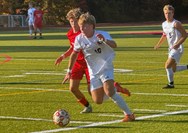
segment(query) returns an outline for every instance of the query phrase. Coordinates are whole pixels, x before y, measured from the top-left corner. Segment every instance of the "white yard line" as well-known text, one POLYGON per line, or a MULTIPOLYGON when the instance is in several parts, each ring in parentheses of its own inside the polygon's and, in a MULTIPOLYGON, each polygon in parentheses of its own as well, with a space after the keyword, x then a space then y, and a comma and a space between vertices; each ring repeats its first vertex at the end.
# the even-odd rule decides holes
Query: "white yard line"
POLYGON ((157 110, 145 109, 134 109, 132 110, 137 111, 150 112, 160 112, 163 113, 168 111, 165 110, 157 110))
MULTIPOLYGON (((119 123, 122 121, 120 120, 113 120, 115 121, 102 122, 98 122, 86 125, 85 125, 74 127, 61 128, 49 130, 40 131, 32 132, 33 133, 53 133, 63 131, 67 131, 74 130, 82 128, 86 128, 91 127, 99 126, 111 124, 119 123)), ((154 115, 146 116, 137 117, 136 120, 140 120, 152 118, 161 117, 170 115, 181 114, 188 113, 188 110, 184 110, 180 111, 170 112, 159 114, 154 115)))
MULTIPOLYGON (((7 116, 0 116, 0 119, 8 119, 21 120, 25 120, 36 121, 40 121, 53 122, 53 121, 48 119, 34 118, 25 118, 21 117, 7 116)), ((90 124, 93 122, 81 121, 70 121, 70 123, 84 124, 90 124)))
MULTIPOLYGON (((188 97, 188 94, 176 94, 162 93, 145 93, 133 92, 130 94, 139 95, 154 96, 169 96, 184 97, 188 97)), ((71 92, 69 90, 57 89, 53 89, 39 88, 24 88, 10 87, 0 87, 0 89, 8 89, 12 90, 10 89, 15 90, 41 90, 52 91, 57 92, 55 91, 59 92, 57 91, 67 92, 71 92)), ((81 90, 83 91, 81 92, 85 92, 88 93, 88 91, 81 90)))
POLYGON ((171 104, 166 104, 166 106, 173 107, 188 107, 188 105, 183 105, 171 104))
POLYGON ((134 92, 136 93, 132 93, 130 94, 141 95, 155 96, 176 96, 179 97, 177 96, 184 97, 188 97, 188 94, 175 94, 161 93, 138 93, 134 92))

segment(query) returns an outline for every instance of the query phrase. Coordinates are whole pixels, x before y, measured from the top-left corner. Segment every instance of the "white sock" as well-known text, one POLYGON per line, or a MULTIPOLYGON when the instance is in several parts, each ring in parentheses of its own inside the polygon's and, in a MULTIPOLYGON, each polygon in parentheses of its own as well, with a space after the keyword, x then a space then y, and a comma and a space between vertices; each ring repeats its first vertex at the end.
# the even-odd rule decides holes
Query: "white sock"
POLYGON ((176 71, 180 71, 187 70, 187 65, 184 65, 180 66, 176 66, 176 71))
POLYGON ((174 73, 172 69, 173 68, 168 68, 166 69, 167 75, 167 76, 169 83, 173 82, 174 81, 173 78, 174 73))
POLYGON ((119 94, 115 93, 111 98, 112 99, 114 103, 118 105, 118 107, 122 109, 125 115, 128 114, 132 114, 129 108, 124 100, 119 94))
POLYGON ((32 30, 29 30, 29 34, 32 35, 32 30))

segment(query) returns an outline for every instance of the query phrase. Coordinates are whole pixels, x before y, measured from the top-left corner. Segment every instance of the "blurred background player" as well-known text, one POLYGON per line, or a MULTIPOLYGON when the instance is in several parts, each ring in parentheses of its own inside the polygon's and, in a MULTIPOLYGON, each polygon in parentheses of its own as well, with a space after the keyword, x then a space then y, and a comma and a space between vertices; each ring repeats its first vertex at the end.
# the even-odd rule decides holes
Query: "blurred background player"
POLYGON ((117 95, 116 90, 114 87, 114 77, 113 72, 114 74, 113 65, 113 59, 115 54, 113 49, 117 46, 115 42, 107 32, 95 30, 96 22, 94 16, 93 16, 88 13, 83 13, 80 17, 78 22, 81 32, 75 39, 73 52, 71 53, 66 77, 70 79, 73 71, 74 63, 75 63, 79 53, 82 51, 86 60, 89 72, 90 80, 90 89, 92 98, 94 102, 98 104, 102 104, 103 101, 106 96, 111 98, 114 103, 118 105, 118 107, 122 109, 125 115, 125 117, 122 121, 124 122, 131 121, 135 120, 134 114, 132 114, 122 97, 118 94, 117 95))
POLYGON ((41 9, 40 5, 38 5, 37 4, 36 9, 34 12, 34 38, 32 39, 36 39, 37 31, 39 32, 40 37, 39 37, 41 40, 42 36, 42 27, 43 15, 43 11, 41 9))
MULTIPOLYGON (((85 97, 84 95, 79 89, 80 82, 85 74, 87 82, 88 87, 87 88, 90 95, 90 81, 89 74, 86 62, 83 54, 81 50, 78 55, 78 57, 72 69, 70 80, 70 84, 69 88, 70 90, 74 95, 77 99, 78 102, 85 107, 83 111, 79 112, 82 113, 88 113, 92 112, 92 108, 88 101, 85 97)), ((80 16, 82 13, 80 8, 76 8, 71 10, 67 13, 67 19, 69 22, 71 27, 67 34, 67 36, 70 42, 70 47, 66 52, 56 59, 55 64, 55 65, 59 65, 64 59, 70 56, 73 51, 74 45, 74 43, 76 36, 80 34, 80 29, 78 24, 78 20, 80 16)), ((114 84, 116 87, 118 92, 121 92, 129 96, 130 96, 130 92, 125 88, 123 88, 118 84, 120 83, 115 82, 114 84)), ((67 77, 64 78, 63 82, 64 84, 67 79, 67 77)))
POLYGON ((34 5, 34 3, 33 2, 29 2, 28 17, 27 15, 26 21, 28 21, 29 30, 30 38, 32 37, 32 32, 34 31, 32 31, 34 27, 34 11, 37 10, 33 7, 34 5))
POLYGON ((167 60, 165 64, 165 68, 167 73, 167 77, 169 82, 170 83, 163 87, 163 89, 172 88, 174 88, 174 73, 177 71, 181 71, 186 70, 188 69, 188 65, 177 65, 179 62, 182 55, 184 51, 183 47, 183 43, 186 39, 187 38, 187 34, 180 21, 178 21, 175 19, 174 18, 174 10, 173 6, 169 5, 165 5, 163 9, 164 15, 166 19, 166 21, 162 23, 163 33, 163 34, 159 41, 154 48, 154 49, 158 49, 165 40, 167 39, 169 47, 168 59, 167 60))

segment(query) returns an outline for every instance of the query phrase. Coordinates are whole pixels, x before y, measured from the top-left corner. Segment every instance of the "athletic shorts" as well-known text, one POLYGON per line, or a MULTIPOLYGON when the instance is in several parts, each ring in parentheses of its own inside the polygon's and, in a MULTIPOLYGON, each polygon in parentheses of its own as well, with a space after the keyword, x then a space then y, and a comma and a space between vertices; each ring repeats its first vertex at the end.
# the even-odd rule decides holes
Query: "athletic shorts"
POLYGON ((183 53, 182 49, 176 49, 178 50, 173 49, 169 51, 168 58, 171 58, 175 60, 177 64, 180 62, 180 59, 183 53))
POLYGON ((34 25, 35 28, 40 28, 41 30, 42 26, 42 22, 35 22, 34 25))
POLYGON ((103 87, 103 83, 108 80, 114 80, 114 73, 113 69, 108 69, 104 70, 105 71, 98 73, 100 74, 95 75, 91 75, 90 84, 90 90, 92 91, 97 89, 103 87))
POLYGON ((88 84, 90 84, 90 79, 88 69, 86 64, 80 64, 80 63, 76 61, 72 69, 72 71, 71 78, 69 79, 78 80, 82 80, 82 79, 85 73, 86 79, 88 84))
POLYGON ((28 23, 29 27, 30 25, 34 26, 34 21, 31 19, 29 19, 28 23))

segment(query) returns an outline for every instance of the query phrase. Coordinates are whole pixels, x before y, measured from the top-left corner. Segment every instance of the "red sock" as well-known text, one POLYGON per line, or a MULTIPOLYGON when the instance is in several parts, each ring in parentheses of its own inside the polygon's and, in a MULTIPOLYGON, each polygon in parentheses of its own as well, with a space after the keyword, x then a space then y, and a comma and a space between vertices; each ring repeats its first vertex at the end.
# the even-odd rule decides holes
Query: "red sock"
POLYGON ((87 107, 89 106, 89 102, 84 98, 86 97, 79 99, 78 98, 78 102, 84 106, 87 107))

